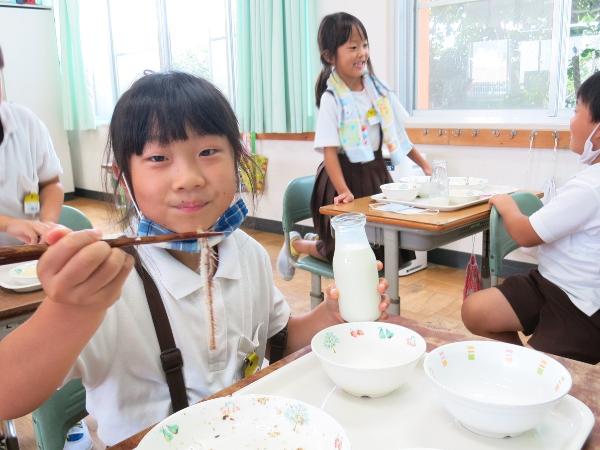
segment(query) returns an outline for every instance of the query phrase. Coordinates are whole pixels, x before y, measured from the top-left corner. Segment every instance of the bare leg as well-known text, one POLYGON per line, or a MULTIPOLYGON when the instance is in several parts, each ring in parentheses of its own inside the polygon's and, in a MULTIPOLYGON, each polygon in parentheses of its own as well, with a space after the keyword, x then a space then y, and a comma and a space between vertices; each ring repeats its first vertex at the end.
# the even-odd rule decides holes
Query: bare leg
POLYGON ((463 303, 461 312, 463 322, 468 329, 473 333, 480 336, 491 338, 497 340, 519 345, 523 345, 518 335, 518 331, 523 331, 523 327, 507 299, 504 296, 501 291, 496 288, 490 288, 475 293, 469 296, 463 303))
POLYGON ((318 241, 302 239, 297 239, 292 242, 292 245, 296 251, 300 254, 306 254, 319 259, 325 261, 325 258, 318 252, 317 247, 317 243, 318 241))

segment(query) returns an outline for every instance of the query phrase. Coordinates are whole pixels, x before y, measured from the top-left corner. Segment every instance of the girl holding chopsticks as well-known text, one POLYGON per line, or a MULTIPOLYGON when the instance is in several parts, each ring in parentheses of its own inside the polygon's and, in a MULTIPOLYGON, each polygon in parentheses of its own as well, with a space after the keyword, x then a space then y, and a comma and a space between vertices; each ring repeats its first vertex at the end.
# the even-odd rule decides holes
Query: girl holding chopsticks
MULTIPOLYGON (((0 370, 0 399, 17 389, 20 409, 3 411, 0 404, 0 417, 20 415, 42 403, 65 379, 81 378, 87 392, 87 411, 99 421, 99 436, 110 446, 157 422, 174 411, 194 403, 248 375, 270 351, 271 361, 307 345, 314 334, 325 327, 340 322, 336 289, 329 289, 326 301, 305 315, 293 316, 283 296, 274 285, 268 252, 239 228, 248 211, 239 195, 239 173, 248 167, 248 156, 241 144, 237 120, 225 97, 208 81, 177 72, 148 74, 133 84, 116 105, 109 129, 109 147, 119 181, 128 190, 131 202, 130 219, 140 236, 206 230, 221 231, 223 235, 206 239, 170 242, 168 248, 153 246, 137 247, 132 257, 99 241, 100 236, 91 231, 74 233, 54 229, 48 236, 51 246, 38 262, 39 277, 48 296, 32 320, 32 325, 54 326, 43 349, 23 346, 19 370, 19 379, 7 380, 0 370), (49 348, 58 340, 60 349, 49 348)), ((382 317, 388 304, 385 279, 380 284, 382 317)))

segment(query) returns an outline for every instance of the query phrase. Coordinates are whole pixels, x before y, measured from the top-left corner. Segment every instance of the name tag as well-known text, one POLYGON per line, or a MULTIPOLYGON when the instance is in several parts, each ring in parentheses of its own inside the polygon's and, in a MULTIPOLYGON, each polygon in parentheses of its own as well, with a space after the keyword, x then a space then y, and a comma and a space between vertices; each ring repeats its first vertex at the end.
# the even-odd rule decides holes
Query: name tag
POLYGON ((367 112, 367 120, 370 125, 374 125, 380 122, 379 117, 375 109, 374 108, 370 108, 367 112))
POLYGON ((28 215, 37 215, 40 211, 40 198, 38 194, 33 191, 25 196, 23 201, 24 207, 24 213, 28 215))

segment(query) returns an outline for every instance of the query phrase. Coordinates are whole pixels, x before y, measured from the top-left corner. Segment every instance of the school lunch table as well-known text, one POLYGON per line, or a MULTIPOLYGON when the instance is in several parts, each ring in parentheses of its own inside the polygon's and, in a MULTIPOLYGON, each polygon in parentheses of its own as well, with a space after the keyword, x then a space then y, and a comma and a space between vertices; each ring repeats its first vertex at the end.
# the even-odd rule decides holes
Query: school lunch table
MULTIPOLYGON (((600 415, 600 367, 560 357, 554 357, 559 361, 570 371, 573 379, 573 385, 570 394, 584 402, 591 410, 595 418, 595 424, 584 447, 586 449, 595 449, 600 448, 600 428, 598 424, 600 415)), ((258 372, 252 376, 241 381, 213 395, 209 399, 231 395, 243 389, 242 393, 252 393, 269 394, 268 389, 264 386, 273 386, 273 382, 267 382, 279 376, 278 385, 291 386, 300 380, 296 377, 311 377, 309 372, 298 373, 287 370, 294 366, 289 364, 293 362, 299 363, 299 358, 312 356, 310 347, 307 346, 258 372), (261 379, 262 388, 257 388, 252 392, 254 385, 259 387, 260 383, 252 384, 261 379), (286 369, 278 372, 282 368, 286 369)), ((458 332, 453 329, 444 328, 446 324, 436 324, 436 328, 432 328, 421 325, 415 321, 404 318, 399 318, 397 323, 412 329, 424 337, 427 343, 427 352, 436 347, 453 342, 476 339, 476 337, 458 332)), ((110 448, 117 450, 134 450, 151 428, 151 426, 110 448)), ((303 396, 309 394, 303 391, 297 399, 307 401, 303 396)), ((391 427, 390 433, 399 433, 396 427, 391 427)), ((285 395, 275 391, 274 395, 285 395)))
POLYGON ((479 232, 483 232, 482 246, 482 264, 481 271, 483 287, 490 287, 489 250, 489 218, 491 209, 488 202, 450 212, 440 212, 435 214, 423 213, 408 215, 378 211, 369 208, 369 204, 375 202, 369 197, 361 197, 348 204, 322 206, 319 210, 321 214, 333 216, 345 213, 363 213, 366 217, 367 225, 375 230, 375 243, 384 245, 384 271, 385 277, 389 284, 388 292, 391 302, 389 310, 392 314, 400 314, 398 263, 399 248, 418 251, 428 251, 479 232))

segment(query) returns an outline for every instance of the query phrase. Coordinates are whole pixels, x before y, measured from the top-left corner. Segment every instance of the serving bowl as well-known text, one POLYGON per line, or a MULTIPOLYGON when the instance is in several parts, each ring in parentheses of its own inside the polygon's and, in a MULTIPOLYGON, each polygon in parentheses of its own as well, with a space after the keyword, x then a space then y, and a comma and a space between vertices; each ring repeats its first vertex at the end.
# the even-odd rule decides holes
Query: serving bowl
POLYGON ((412 184, 416 185, 417 189, 417 195, 420 197, 428 197, 430 190, 430 176, 410 176, 402 177, 398 179, 399 182, 412 184))
POLYGON ((415 199, 418 193, 418 189, 416 185, 412 183, 388 183, 380 186, 380 188, 387 199, 393 200, 408 201, 415 199))
POLYGON ((37 276, 37 261, 32 261, 16 266, 10 269, 8 273, 11 280, 13 283, 21 285, 29 285, 39 283, 39 280, 37 276))
POLYGON ((493 341, 465 341, 440 346, 429 353, 425 358, 423 366, 426 374, 435 386, 442 404, 448 412, 458 420, 465 428, 482 435, 499 438, 518 435, 536 427, 553 408, 559 400, 569 392, 572 382, 569 372, 562 364, 545 354, 529 348, 493 341))
POLYGON ((338 387, 355 396, 381 397, 397 389, 409 380, 414 368, 425 352, 426 344, 423 338, 413 330, 394 324, 378 322, 354 322, 335 325, 322 330, 314 336, 311 342, 312 350, 319 360, 324 371, 338 387))
POLYGON ((328 450, 351 449, 348 437, 339 423, 321 409, 298 400, 283 397, 267 395, 238 395, 229 397, 223 397, 198 403, 175 413, 153 427, 144 437, 138 446, 138 450, 190 449, 201 450, 217 449, 226 450, 276 450, 287 449, 328 450))

